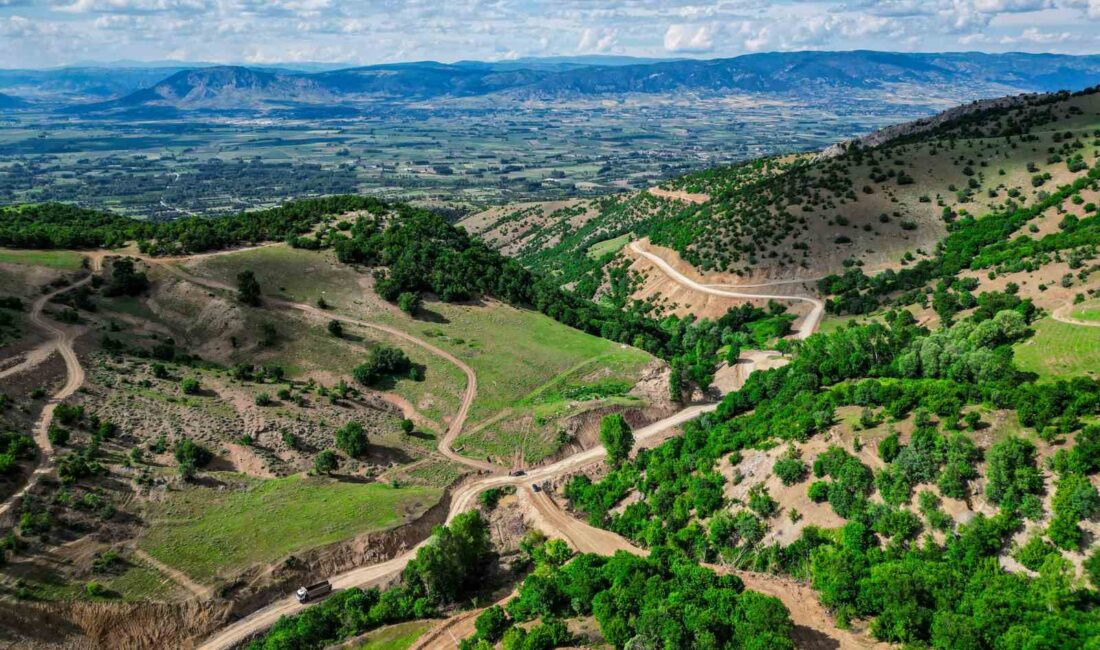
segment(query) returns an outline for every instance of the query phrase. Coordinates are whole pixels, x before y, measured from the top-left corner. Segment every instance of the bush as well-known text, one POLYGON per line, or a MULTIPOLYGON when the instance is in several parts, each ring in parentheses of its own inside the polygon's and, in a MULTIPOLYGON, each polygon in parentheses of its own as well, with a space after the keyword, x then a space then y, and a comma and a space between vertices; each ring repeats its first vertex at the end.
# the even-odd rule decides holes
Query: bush
POLYGON ((267 392, 262 392, 255 395, 255 404, 262 407, 271 405, 272 401, 271 397, 267 392))
POLYGON ((70 431, 60 426, 51 424, 47 433, 47 437, 50 443, 55 446, 64 446, 70 441, 70 431))
POLYGON ((809 498, 816 503, 821 503, 827 501, 829 497, 829 491, 830 487, 829 482, 820 480, 812 482, 810 485, 807 492, 809 498))
POLYGON ((199 393, 202 388, 198 379, 191 377, 187 377, 180 382, 180 386, 183 393, 189 395, 195 395, 199 393))
POLYGON ((174 457, 180 465, 188 464, 197 468, 205 467, 213 459, 213 455, 209 450, 190 439, 185 437, 180 439, 175 443, 173 451, 174 457))
POLYGON ((412 292, 402 292, 398 297, 398 307, 404 312, 410 315, 415 315, 420 309, 422 302, 420 294, 412 292))
POLYGON ((327 330, 330 335, 338 338, 342 338, 344 334, 344 330, 341 321, 337 320, 330 320, 327 325, 327 330))
POLYGON ((779 477, 784 485, 791 486, 803 480, 807 473, 807 465, 797 455, 793 447, 791 447, 785 456, 777 460, 773 468, 775 475, 779 477))

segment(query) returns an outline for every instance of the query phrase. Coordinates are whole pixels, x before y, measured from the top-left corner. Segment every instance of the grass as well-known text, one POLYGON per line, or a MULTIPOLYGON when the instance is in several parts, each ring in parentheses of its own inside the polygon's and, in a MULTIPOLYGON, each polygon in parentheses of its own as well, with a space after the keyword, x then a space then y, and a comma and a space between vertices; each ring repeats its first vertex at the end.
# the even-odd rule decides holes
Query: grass
POLYGON ((363 636, 361 645, 354 646, 356 650, 405 650, 427 631, 433 622, 427 621, 410 621, 380 628, 363 636))
POLYGON ((337 262, 331 251, 313 251, 292 248, 285 245, 276 245, 234 253, 204 258, 190 265, 197 273, 234 285, 238 273, 245 270, 253 270, 264 294, 307 304, 316 304, 318 298, 323 296, 328 305, 345 313, 361 316, 377 308, 372 296, 365 296, 366 290, 358 284, 367 277, 356 272, 353 267, 337 262))
POLYGON ((0 248, 0 263, 7 263, 42 266, 66 270, 75 270, 82 267, 83 255, 69 251, 39 250, 17 250, 0 248))
POLYGON ((1069 324, 1047 318, 1036 322, 1033 326, 1036 332, 1034 336, 1015 347, 1015 357, 1018 364, 1022 369, 1033 372, 1045 378, 1063 378, 1088 374, 1094 375, 1100 368, 1100 328, 1069 324))
POLYGON ((169 493, 163 501, 150 504, 145 515, 150 530, 139 543, 150 555, 200 581, 210 582, 219 576, 231 575, 249 566, 275 561, 289 554, 341 540, 363 533, 392 527, 402 523, 407 515, 417 515, 439 500, 442 490, 423 487, 393 488, 383 484, 339 482, 331 479, 291 477, 282 479, 262 480, 232 474, 215 476, 241 485, 239 489, 220 489, 197 487, 169 493))
POLYGON ((1080 320, 1094 322, 1100 322, 1100 300, 1090 300, 1075 306, 1071 313, 1071 317, 1080 320))
POLYGON ((618 252, 631 241, 631 234, 628 233, 621 236, 599 242, 592 245, 587 249, 586 254, 589 258, 598 259, 609 254, 618 252))

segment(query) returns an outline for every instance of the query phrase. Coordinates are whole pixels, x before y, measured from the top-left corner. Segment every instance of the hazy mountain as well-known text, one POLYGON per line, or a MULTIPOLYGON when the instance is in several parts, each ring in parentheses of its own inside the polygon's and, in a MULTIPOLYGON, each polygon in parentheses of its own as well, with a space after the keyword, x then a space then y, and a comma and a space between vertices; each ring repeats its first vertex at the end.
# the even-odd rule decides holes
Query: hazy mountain
POLYGON ((7 109, 16 108, 20 108, 26 106, 26 102, 16 97, 0 93, 0 109, 7 108, 7 109))
POLYGON ((755 54, 728 59, 631 62, 623 59, 575 58, 504 62, 417 62, 377 65, 309 73, 289 70, 223 66, 177 72, 157 83, 119 99, 78 108, 89 112, 139 109, 216 110, 250 110, 301 105, 353 105, 381 100, 421 100, 463 97, 496 96, 502 100, 546 99, 646 93, 690 92, 703 94, 744 93, 813 94, 881 89, 886 92, 900 85, 910 86, 909 93, 918 95, 921 88, 965 88, 976 96, 1082 88, 1100 81, 1100 56, 958 53, 922 54, 857 51, 849 52, 801 52, 755 54))

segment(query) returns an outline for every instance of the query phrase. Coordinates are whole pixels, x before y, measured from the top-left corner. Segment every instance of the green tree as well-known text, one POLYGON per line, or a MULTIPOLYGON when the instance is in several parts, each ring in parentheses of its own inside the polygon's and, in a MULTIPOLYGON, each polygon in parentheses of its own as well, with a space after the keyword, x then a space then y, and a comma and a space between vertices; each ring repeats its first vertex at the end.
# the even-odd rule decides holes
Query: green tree
POLYGON ((601 421, 600 430, 600 439, 607 452, 608 462, 613 466, 617 466, 627 459, 634 444, 633 432, 623 416, 617 413, 604 416, 601 421))
POLYGON ((422 302, 420 294, 413 292, 402 292, 398 297, 398 305, 401 310, 410 315, 415 315, 420 309, 422 302))
POLYGON ((343 451, 349 456, 354 458, 362 456, 366 454, 369 448, 368 436, 361 423, 357 421, 350 421, 341 428, 337 430, 335 438, 337 448, 343 451))
POLYGON ((503 608, 498 605, 493 605, 481 613, 476 620, 475 625, 478 637, 494 643, 500 640, 505 632, 512 624, 503 608))
POLYGON ((336 453, 331 450, 324 450, 315 457, 314 464, 314 471, 318 474, 330 474, 336 470, 339 466, 339 459, 336 453))
POLYGON ((327 330, 330 335, 337 338, 342 338, 344 334, 344 330, 341 321, 333 319, 328 322, 327 326, 327 330))
POLYGON ((252 306, 257 307, 262 304, 262 299, 260 286, 254 274, 251 270, 246 270, 241 272, 237 276, 238 298, 241 303, 252 306))

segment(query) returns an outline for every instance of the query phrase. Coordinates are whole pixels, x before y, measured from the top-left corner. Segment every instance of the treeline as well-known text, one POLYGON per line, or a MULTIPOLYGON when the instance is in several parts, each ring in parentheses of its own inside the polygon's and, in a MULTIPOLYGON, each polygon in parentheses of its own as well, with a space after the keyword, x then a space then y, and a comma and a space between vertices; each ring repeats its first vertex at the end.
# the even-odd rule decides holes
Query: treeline
MULTIPOLYGON (((610 558, 587 553, 562 564, 568 555, 535 551, 542 559, 521 585, 516 596, 503 607, 493 606, 484 611, 476 621, 477 634, 460 645, 461 650, 492 650, 499 641, 503 647, 516 650, 545 650, 572 644, 573 638, 561 620, 591 616, 597 621, 604 639, 615 648, 716 649, 766 648, 772 650, 795 648, 790 636, 794 628, 786 607, 776 598, 745 590, 743 582, 734 575, 721 575, 699 565, 675 549, 661 548, 648 557, 639 557, 620 551, 610 558), (538 620, 542 622, 535 626, 520 625, 538 620)), ((564 546, 559 540, 550 540, 545 547, 564 546)))
MULTIPOLYGON (((726 397, 716 413, 685 424, 683 436, 642 452, 597 482, 579 475, 566 486, 566 496, 590 521, 653 549, 669 546, 699 561, 722 561, 757 570, 780 571, 811 579, 826 605, 837 610, 840 618, 871 617, 873 633, 882 640, 955 649, 963 638, 974 648, 1039 647, 1057 630, 1064 647, 1082 647, 1100 631, 1100 621, 1094 614, 1096 592, 1083 591, 1073 579, 1073 565, 1056 553, 1040 553, 1030 560, 1040 577, 1008 573, 997 563, 1024 519, 1043 519, 1034 444, 1011 436, 987 455, 986 498, 1001 508, 1001 514, 952 529, 954 522, 940 509, 934 493, 920 494, 920 510, 929 524, 948 532, 944 545, 919 537, 925 523, 907 507, 917 486, 935 484, 944 495, 969 496, 982 455, 962 429, 982 427, 975 404, 1016 411, 1019 422, 1049 439, 1080 429, 1083 420, 1100 413, 1100 382, 1087 377, 1041 384, 1014 368, 1010 346, 1030 333, 1021 313, 1004 310, 982 320, 967 320, 933 334, 917 326, 908 311, 889 312, 884 322, 850 327, 808 338, 787 367, 752 374, 743 389, 726 397), (887 466, 877 473, 837 446, 806 463, 792 446, 774 468, 789 485, 806 480, 811 468, 817 479, 807 487, 810 499, 827 503, 848 523, 839 532, 807 528, 800 539, 786 547, 759 545, 780 505, 757 485, 735 512, 724 496, 725 477, 718 471, 719 462, 739 463, 741 451, 777 440, 805 440, 832 427, 841 406, 862 406, 864 426, 914 417, 916 428, 907 445, 890 436, 878 450, 887 466), (616 513, 613 508, 634 491, 642 497, 616 513), (878 490, 882 504, 869 498, 878 490)), ((1099 447, 1095 429, 1077 434, 1082 453, 1061 454, 1054 464, 1061 474, 1057 511, 1049 532, 1056 544, 1076 548, 1083 536, 1076 523, 1100 512, 1100 495, 1084 476, 1096 472, 1099 464, 1085 459, 1099 447)))
POLYGON ((937 279, 950 283, 961 270, 985 268, 1003 261, 1095 242, 1097 238, 1092 230, 1099 224, 1095 218, 1086 219, 1074 225, 1069 231, 1046 236, 1037 242, 1027 237, 1012 239, 1012 235, 1034 218, 1100 181, 1100 163, 1086 174, 1029 207, 1020 207, 1011 201, 1006 210, 978 218, 967 216, 948 225, 949 234, 937 247, 935 257, 917 262, 914 266, 896 271, 889 269, 871 277, 854 267, 839 275, 833 274, 819 281, 818 288, 823 293, 834 297, 827 302, 827 309, 832 313, 869 313, 877 309, 883 296, 900 292, 899 304, 908 304, 918 300, 924 286, 937 279))
POLYGON ((196 217, 157 224, 62 204, 30 205, 0 209, 0 246, 23 248, 103 248, 135 242, 144 253, 155 255, 195 253, 275 240, 306 249, 332 248, 340 261, 376 267, 376 289, 385 300, 414 302, 426 291, 449 303, 488 296, 522 308, 533 308, 562 323, 591 334, 637 347, 674 363, 678 378, 708 387, 721 348, 739 349, 739 344, 785 336, 792 318, 777 304, 766 311, 748 306, 736 309, 717 321, 651 317, 651 307, 637 300, 621 309, 616 305, 601 305, 559 286, 559 279, 535 273, 452 225, 435 213, 403 204, 390 204, 371 197, 338 196, 292 202, 278 208, 207 219, 196 217), (361 213, 354 219, 321 225, 348 213, 361 213))
POLYGON ((388 209, 387 203, 372 197, 345 195, 291 202, 276 208, 213 218, 191 217, 172 221, 156 222, 140 221, 109 213, 65 204, 51 203, 0 208, 0 246, 16 248, 55 249, 115 248, 135 241, 143 253, 155 255, 195 253, 269 241, 281 241, 307 233, 328 217, 358 211, 381 213, 388 209))

